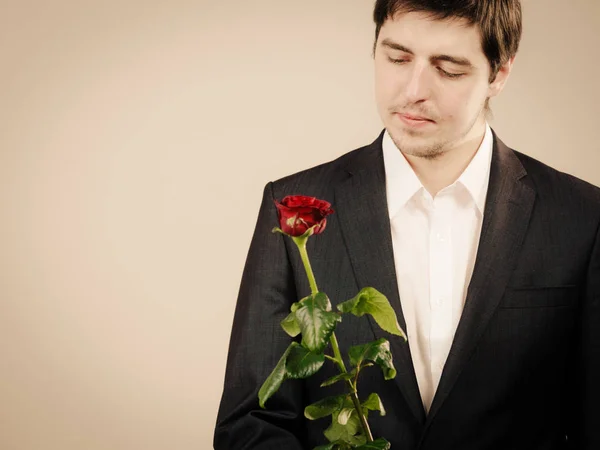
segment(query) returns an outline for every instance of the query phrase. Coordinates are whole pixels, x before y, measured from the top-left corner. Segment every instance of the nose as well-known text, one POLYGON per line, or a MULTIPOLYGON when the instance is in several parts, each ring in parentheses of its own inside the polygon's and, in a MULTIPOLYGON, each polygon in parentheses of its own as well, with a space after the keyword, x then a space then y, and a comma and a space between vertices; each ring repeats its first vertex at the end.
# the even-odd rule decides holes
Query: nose
POLYGON ((412 65, 408 74, 408 79, 405 90, 406 100, 412 103, 418 103, 429 99, 431 89, 430 88, 430 83, 425 65, 416 63, 412 65))

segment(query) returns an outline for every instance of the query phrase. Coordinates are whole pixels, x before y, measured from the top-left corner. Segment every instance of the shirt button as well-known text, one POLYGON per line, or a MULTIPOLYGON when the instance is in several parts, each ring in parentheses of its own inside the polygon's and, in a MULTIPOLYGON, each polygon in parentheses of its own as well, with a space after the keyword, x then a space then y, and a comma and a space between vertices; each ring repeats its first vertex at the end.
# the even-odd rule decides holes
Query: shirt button
POLYGON ((445 236, 441 233, 437 233, 437 234, 436 238, 437 236, 438 241, 443 242, 445 241, 445 236))
POLYGON ((435 301, 436 306, 441 306, 443 304, 444 298, 442 297, 438 297, 435 301))

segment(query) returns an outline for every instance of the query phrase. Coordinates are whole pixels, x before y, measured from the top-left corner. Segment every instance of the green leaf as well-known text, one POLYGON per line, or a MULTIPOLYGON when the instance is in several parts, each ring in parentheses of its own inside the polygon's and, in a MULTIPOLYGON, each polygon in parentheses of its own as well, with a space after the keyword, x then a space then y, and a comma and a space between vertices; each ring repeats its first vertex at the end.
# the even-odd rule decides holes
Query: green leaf
POLYGON ((355 450, 388 450, 391 448, 391 444, 383 438, 380 438, 373 441, 374 442, 367 443, 356 448, 355 450))
POLYGON ((396 375, 396 371, 393 365, 389 342, 383 338, 370 343, 362 345, 350 347, 348 351, 351 365, 358 367, 364 360, 372 361, 380 366, 386 380, 393 379, 396 375))
POLYGON ((377 393, 372 393, 365 402, 361 404, 364 411, 368 410, 373 411, 379 411, 381 416, 385 416, 386 412, 380 398, 377 393))
POLYGON ((334 413, 334 417, 332 420, 332 425, 324 431, 325 436, 331 441, 343 441, 355 447, 366 443, 366 436, 357 433, 361 430, 359 418, 356 414, 352 415, 346 424, 344 426, 338 422, 337 413, 334 413))
POLYGON ((331 303, 327 295, 323 292, 319 292, 316 294, 305 297, 299 302, 292 304, 292 310, 295 311, 300 307, 305 306, 309 304, 313 304, 317 307, 325 311, 331 311, 332 307, 331 303), (295 304, 299 306, 295 310, 293 309, 295 304))
POLYGON ((379 326, 384 330, 394 335, 400 336, 407 340, 406 335, 399 325, 396 314, 388 300, 382 293, 371 287, 367 287, 362 289, 354 298, 337 305, 338 310, 344 313, 351 313, 359 318, 365 314, 370 314, 379 326))
MULTIPOLYGON (((340 411, 335 411, 332 415, 332 423, 324 432, 327 439, 331 442, 342 441, 355 447, 366 443, 366 437, 362 434, 360 434, 362 431, 359 418, 355 411, 353 410, 345 424, 339 424, 339 417, 340 411)), ((352 408, 353 404, 350 399, 346 399, 343 404, 343 408, 352 408)))
POLYGON ((343 441, 339 440, 338 441, 332 442, 326 445, 319 446, 314 448, 313 450, 351 450, 355 447, 352 447, 348 444, 343 441))
POLYGON ((295 337, 302 332, 301 331, 300 327, 296 321, 294 312, 291 312, 280 324, 286 333, 292 337, 295 337))
POLYGON ((346 425, 351 416, 355 411, 355 410, 354 406, 350 407, 343 408, 339 411, 338 418, 338 423, 342 425, 346 425))
POLYGON ((311 376, 321 368, 325 359, 323 353, 313 352, 301 345, 295 345, 290 351, 285 364, 285 368, 288 378, 297 379, 306 378, 311 376))
POLYGON ((336 447, 338 447, 337 443, 330 443, 326 445, 322 445, 314 448, 313 450, 335 450, 336 447))
MULTIPOLYGON (((291 312, 281 323, 282 328, 292 337, 296 337, 301 331, 300 327, 295 317, 295 312, 313 300, 312 296, 307 296, 300 301, 296 302, 291 305, 291 312)), ((331 304, 326 294, 320 292, 314 300, 317 306, 326 311, 331 311, 331 304)))
POLYGON ((309 296, 301 301, 302 306, 295 311, 295 319, 299 326, 302 334, 302 345, 311 350, 317 352, 322 352, 328 344, 330 337, 334 331, 337 323, 341 321, 340 314, 326 310, 331 307, 330 301, 324 293, 318 293, 313 296, 309 296))
POLYGON ((293 348, 301 346, 298 343, 292 342, 280 359, 278 363, 267 379, 265 381, 261 387, 258 394, 260 407, 264 409, 265 407, 265 402, 276 392, 287 377, 286 366, 286 360, 293 348))
POLYGON ((325 398, 319 401, 307 406, 304 411, 305 417, 310 420, 314 420, 322 418, 332 414, 332 413, 341 409, 348 394, 343 395, 333 396, 325 398))
POLYGON ((348 373, 342 373, 328 379, 321 384, 320 387, 324 387, 329 386, 338 382, 338 381, 345 380, 351 380, 353 379, 355 375, 355 371, 353 370, 352 372, 348 373))

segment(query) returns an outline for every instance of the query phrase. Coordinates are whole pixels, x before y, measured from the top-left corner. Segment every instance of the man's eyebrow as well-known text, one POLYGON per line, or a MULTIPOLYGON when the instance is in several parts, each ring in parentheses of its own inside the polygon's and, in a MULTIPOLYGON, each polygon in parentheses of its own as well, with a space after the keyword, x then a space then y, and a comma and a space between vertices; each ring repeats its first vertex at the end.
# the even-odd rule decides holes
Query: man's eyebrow
POLYGON ((442 55, 434 55, 429 59, 433 62, 441 61, 445 61, 461 66, 468 68, 472 68, 473 64, 466 58, 440 54, 442 55))
MULTIPOLYGON (((474 67, 473 65, 467 58, 442 54, 437 55, 430 56, 430 61, 433 62, 446 61, 466 68, 470 68, 474 67)), ((393 41, 388 38, 386 38, 381 41, 381 45, 390 48, 390 49, 402 51, 409 54, 414 55, 413 51, 407 47, 403 45, 393 41)))
POLYGON ((381 45, 392 49, 402 51, 410 54, 414 54, 414 52, 406 47, 387 38, 386 38, 382 40, 381 45))

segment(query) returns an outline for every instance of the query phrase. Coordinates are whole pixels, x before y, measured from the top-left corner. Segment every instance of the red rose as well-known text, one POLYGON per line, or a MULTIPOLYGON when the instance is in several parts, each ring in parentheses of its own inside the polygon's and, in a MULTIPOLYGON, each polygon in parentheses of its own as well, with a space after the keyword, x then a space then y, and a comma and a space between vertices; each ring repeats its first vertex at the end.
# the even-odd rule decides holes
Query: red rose
POLYGON ((294 237, 302 236, 307 230, 314 226, 313 234, 320 234, 325 230, 326 224, 326 216, 334 212, 329 202, 312 197, 297 195, 285 197, 281 202, 275 201, 278 212, 280 227, 283 232, 294 237))

